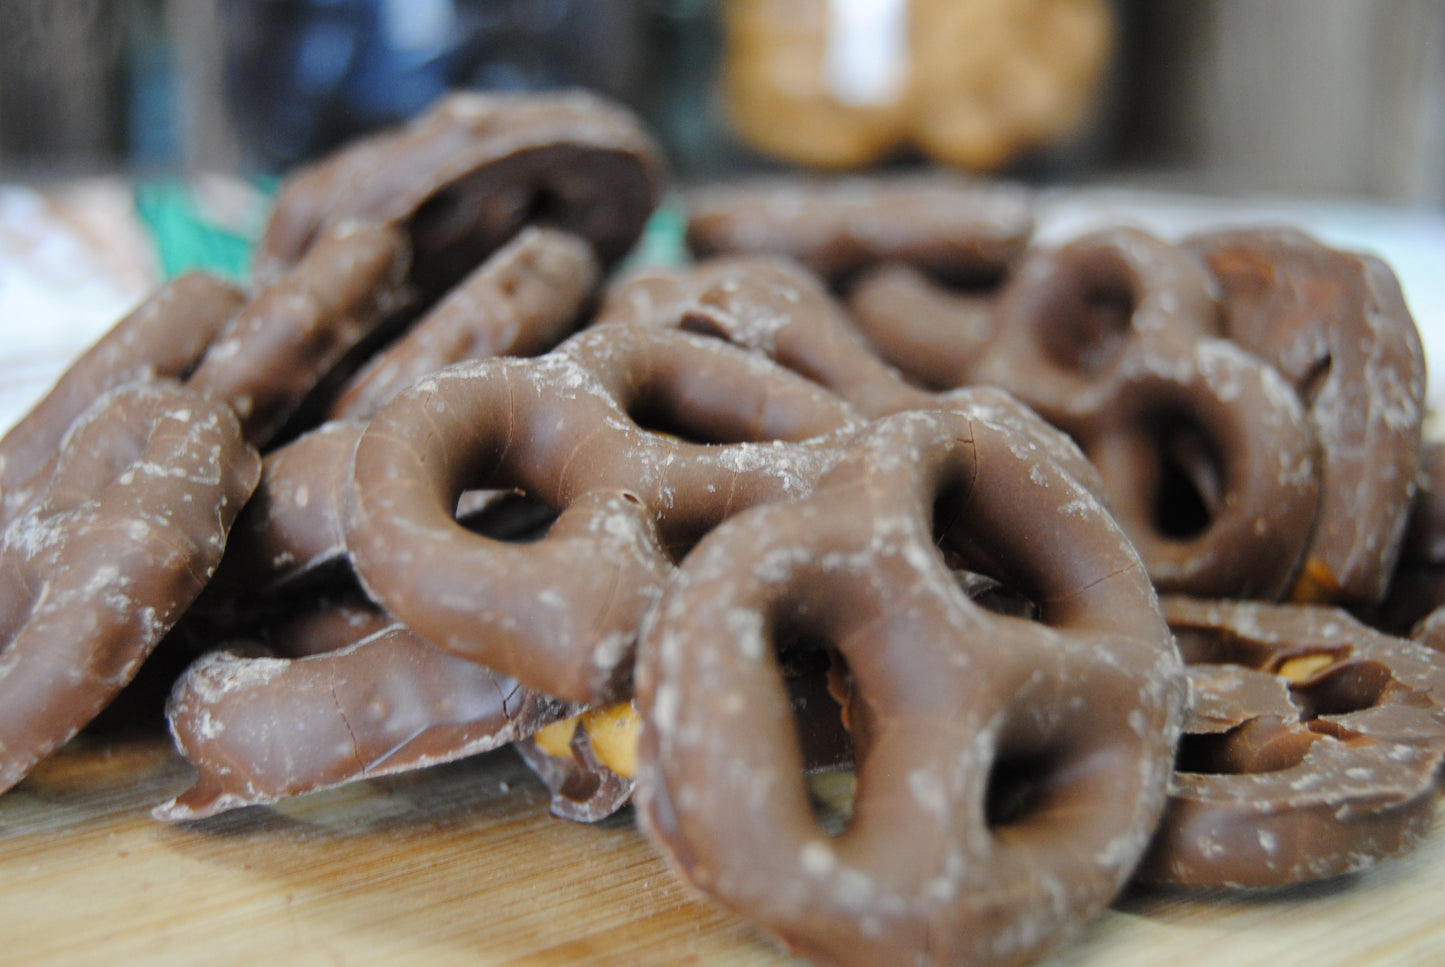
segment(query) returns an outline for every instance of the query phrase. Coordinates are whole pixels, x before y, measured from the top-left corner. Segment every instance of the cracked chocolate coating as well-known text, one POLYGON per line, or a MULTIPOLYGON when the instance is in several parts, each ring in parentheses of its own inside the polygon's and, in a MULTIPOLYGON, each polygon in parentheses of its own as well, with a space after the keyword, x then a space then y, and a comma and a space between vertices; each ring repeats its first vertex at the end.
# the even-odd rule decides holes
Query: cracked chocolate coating
POLYGON ((58 446, 59 456, 42 492, 5 528, 0 557, 0 791, 8 789, 94 717, 134 675, 144 659, 200 593, 222 555, 229 527, 256 483, 260 460, 244 442, 232 411, 170 381, 128 383, 105 394, 77 418, 58 446))
POLYGON ((662 194, 667 174, 660 149, 628 110, 589 93, 574 91, 499 94, 470 91, 452 93, 407 125, 352 143, 287 180, 255 256, 254 273, 262 281, 272 280, 294 265, 328 228, 358 222, 394 226, 406 232, 414 252, 411 279, 427 294, 444 292, 529 224, 548 225, 588 239, 602 264, 612 265, 631 249, 662 194))
POLYGON ((1185 703, 1184 670, 1137 554, 1100 504, 1023 433, 994 424, 959 400, 957 411, 910 411, 873 422, 809 497, 757 507, 717 527, 681 565, 646 629, 639 651, 637 702, 643 716, 638 801, 650 836, 682 877, 797 951, 823 964, 1018 963, 1062 941, 1106 906, 1141 855, 1160 812, 1185 703), (844 831, 831 837, 814 822, 775 649, 800 638, 819 638, 841 653, 857 691, 846 704, 858 756, 856 805, 844 831), (959 587, 937 543, 1039 603, 1040 622, 986 612, 959 587))
POLYGON ((1411 641, 1383 635, 1334 607, 1164 597, 1164 610, 1188 663, 1196 704, 1182 741, 1168 809, 1138 875, 1142 880, 1198 887, 1273 887, 1357 872, 1414 847, 1433 825, 1445 752, 1445 655, 1411 641))
POLYGON ((1022 187, 942 174, 925 175, 820 177, 776 176, 700 188, 688 194, 688 245, 699 258, 730 253, 785 255, 796 259, 834 285, 842 284, 857 271, 880 262, 904 262, 940 277, 954 279, 996 277, 1022 253, 1034 231, 1033 197, 1022 187))
POLYGON ((1319 518, 1296 598, 1360 607, 1379 602, 1397 560, 1419 465, 1426 379, 1421 339, 1392 270, 1376 257, 1335 250, 1293 229, 1248 229, 1200 236, 1186 241, 1184 247, 1204 260, 1220 287, 1227 336, 1268 361, 1286 375, 1307 406, 1321 446, 1321 486, 1319 518))
POLYGON ((544 357, 460 363, 424 379, 389 402, 370 423, 356 450, 346 537, 354 567, 370 594, 412 629, 442 647, 508 673, 541 692, 582 703, 605 702, 625 686, 638 625, 672 570, 671 559, 723 518, 749 505, 804 493, 836 456, 839 443, 857 424, 840 399, 755 354, 706 338, 676 331, 616 325, 586 329, 544 357), (469 488, 518 489, 561 512, 545 539, 527 546, 505 545, 465 531, 453 518, 459 495, 469 488))

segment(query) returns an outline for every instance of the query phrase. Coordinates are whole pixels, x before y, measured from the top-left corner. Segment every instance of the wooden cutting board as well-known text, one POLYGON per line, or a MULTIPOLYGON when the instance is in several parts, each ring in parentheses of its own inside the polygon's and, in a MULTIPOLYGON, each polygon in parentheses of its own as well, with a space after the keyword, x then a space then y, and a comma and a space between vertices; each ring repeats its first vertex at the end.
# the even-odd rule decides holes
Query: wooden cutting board
MULTIPOLYGON (((629 965, 802 965, 760 938, 747 924, 690 895, 653 851, 627 812, 594 827, 550 817, 546 792, 509 749, 398 778, 364 782, 267 808, 244 809, 193 824, 166 826, 149 819, 148 808, 186 787, 191 772, 162 735, 76 739, 0 801, 0 964, 107 964, 446 965, 629 965)), ((1077 939, 1039 963, 1048 967, 1194 965, 1347 967, 1445 964, 1445 819, 1443 812, 1432 837, 1416 852, 1362 876, 1257 896, 1133 890, 1077 939)))

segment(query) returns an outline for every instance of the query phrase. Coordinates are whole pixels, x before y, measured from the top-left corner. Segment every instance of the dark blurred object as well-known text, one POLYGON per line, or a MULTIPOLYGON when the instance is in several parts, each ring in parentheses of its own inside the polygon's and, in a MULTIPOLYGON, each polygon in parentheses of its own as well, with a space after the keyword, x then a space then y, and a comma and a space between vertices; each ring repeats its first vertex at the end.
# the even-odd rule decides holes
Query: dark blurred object
POLYGON ((128 6, 108 0, 0 0, 0 160, 7 168, 42 169, 48 172, 102 168, 120 161, 126 155, 126 22, 128 6))
POLYGON ((628 0, 220 0, 227 59, 226 98, 239 146, 248 167, 282 172, 365 132, 412 117, 452 87, 521 91, 581 85, 623 101, 636 102, 643 82, 642 5, 628 0))

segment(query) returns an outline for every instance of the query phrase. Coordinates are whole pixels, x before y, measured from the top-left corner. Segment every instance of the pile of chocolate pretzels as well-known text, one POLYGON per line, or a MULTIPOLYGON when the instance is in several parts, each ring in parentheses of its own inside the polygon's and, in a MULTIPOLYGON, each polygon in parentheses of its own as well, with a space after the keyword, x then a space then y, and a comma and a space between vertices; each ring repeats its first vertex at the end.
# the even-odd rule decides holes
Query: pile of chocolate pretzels
POLYGON ((687 264, 647 265, 627 258, 671 185, 661 152, 630 112, 586 93, 498 95, 456 93, 413 122, 346 147, 284 183, 246 288, 197 272, 170 281, 93 346, 0 444, 0 790, 8 789, 148 673, 165 682, 170 729, 196 783, 154 815, 186 821, 513 745, 549 788, 557 814, 591 822, 632 803, 647 834, 681 877, 792 949, 825 964, 1017 964, 1065 941, 1131 882, 1264 888, 1341 875, 1410 850, 1433 824, 1445 742, 1445 453, 1424 438, 1424 351, 1395 279, 1386 265, 1285 229, 1244 229, 1169 242, 1134 229, 1101 230, 1052 247, 1034 243, 1034 198, 1024 188, 936 174, 748 181, 687 192, 687 264), (819 804, 814 773, 853 770, 841 819, 819 804))

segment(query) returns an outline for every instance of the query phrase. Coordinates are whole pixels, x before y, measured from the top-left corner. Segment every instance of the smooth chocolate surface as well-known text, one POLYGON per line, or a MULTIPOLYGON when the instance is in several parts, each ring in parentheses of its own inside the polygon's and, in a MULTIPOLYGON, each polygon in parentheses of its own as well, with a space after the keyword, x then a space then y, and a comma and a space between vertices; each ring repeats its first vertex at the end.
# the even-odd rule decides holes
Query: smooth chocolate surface
POLYGON ((211 653, 195 663, 177 683, 166 712, 179 750, 197 768, 196 784, 174 800, 155 807, 154 816, 169 821, 203 818, 231 808, 265 803, 350 782, 415 769, 498 748, 574 711, 570 706, 523 689, 513 679, 441 651, 394 624, 342 648, 291 659, 245 652, 243 644, 211 653))
POLYGON ((839 284, 860 270, 880 262, 903 262, 948 279, 996 278, 1026 247, 1034 228, 1033 200, 1026 188, 946 174, 892 176, 775 176, 707 186, 688 194, 688 245, 698 257, 726 254, 765 254, 792 256, 832 284, 839 284))

